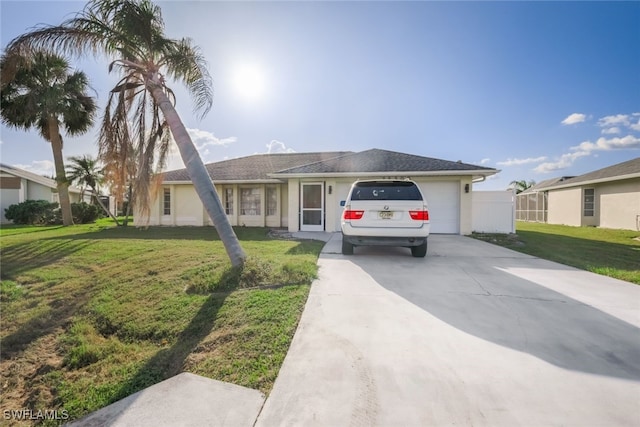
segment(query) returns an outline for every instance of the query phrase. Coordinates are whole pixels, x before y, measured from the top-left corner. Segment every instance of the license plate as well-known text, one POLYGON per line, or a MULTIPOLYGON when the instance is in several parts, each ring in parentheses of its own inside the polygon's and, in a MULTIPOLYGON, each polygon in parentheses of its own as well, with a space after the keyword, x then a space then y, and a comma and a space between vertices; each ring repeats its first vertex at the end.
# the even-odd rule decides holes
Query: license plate
POLYGON ((382 219, 392 219, 393 217, 393 212, 391 211, 379 211, 379 218, 382 219))

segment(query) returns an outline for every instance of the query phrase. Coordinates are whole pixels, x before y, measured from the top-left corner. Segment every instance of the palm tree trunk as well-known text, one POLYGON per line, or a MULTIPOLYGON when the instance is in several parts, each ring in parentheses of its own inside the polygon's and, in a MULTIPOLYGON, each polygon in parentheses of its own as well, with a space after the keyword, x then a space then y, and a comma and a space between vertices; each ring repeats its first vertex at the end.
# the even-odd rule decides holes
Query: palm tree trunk
POLYGON ((127 208, 125 214, 125 218, 123 222, 123 226, 127 227, 133 203, 133 185, 130 184, 128 189, 127 208))
POLYGON ((214 185, 185 127, 172 104, 160 85, 149 80, 147 86, 156 103, 163 113, 178 147, 188 174, 199 196, 221 239, 233 266, 240 267, 244 264, 246 256, 228 219, 214 185))
POLYGON ((49 137, 52 148, 56 175, 56 180, 63 223, 64 226, 74 225, 71 209, 70 199, 68 189, 69 184, 66 178, 62 149, 62 139, 59 132, 59 127, 57 119, 53 117, 48 118, 49 133, 49 137))
POLYGON ((112 213, 103 203, 100 199, 99 194, 94 187, 91 187, 93 195, 93 196, 100 206, 107 214, 109 216, 114 220, 117 226, 121 225, 118 220, 112 213))

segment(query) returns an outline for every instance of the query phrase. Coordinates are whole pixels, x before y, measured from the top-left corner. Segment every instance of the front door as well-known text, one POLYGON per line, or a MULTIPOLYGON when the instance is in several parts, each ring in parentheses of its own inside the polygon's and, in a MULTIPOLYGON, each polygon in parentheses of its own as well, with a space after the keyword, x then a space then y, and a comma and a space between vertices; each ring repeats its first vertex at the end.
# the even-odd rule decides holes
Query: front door
POLYGON ((301 231, 324 231, 324 187, 322 182, 317 182, 313 183, 301 183, 301 231))

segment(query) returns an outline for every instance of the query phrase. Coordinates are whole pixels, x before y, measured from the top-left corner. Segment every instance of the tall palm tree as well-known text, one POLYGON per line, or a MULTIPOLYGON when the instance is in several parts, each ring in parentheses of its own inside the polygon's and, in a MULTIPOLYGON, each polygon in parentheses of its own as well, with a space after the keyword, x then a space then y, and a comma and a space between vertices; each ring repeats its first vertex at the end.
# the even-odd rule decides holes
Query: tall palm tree
POLYGON ((91 0, 79 14, 57 26, 42 26, 11 41, 7 49, 18 52, 41 48, 72 54, 101 53, 115 59, 108 69, 120 71, 122 78, 111 92, 104 117, 99 142, 102 157, 119 157, 122 165, 132 151, 124 148, 134 140, 139 141, 138 174, 139 178, 135 184, 136 200, 143 213, 149 214, 149 188, 153 187, 151 178, 164 164, 170 140, 168 129, 177 145, 195 189, 217 230, 233 266, 241 266, 246 256, 229 222, 211 179, 185 127, 176 111, 173 91, 166 84, 166 77, 185 83, 195 102, 196 108, 206 114, 212 103, 211 79, 200 51, 189 39, 171 39, 166 37, 160 8, 147 0, 91 0), (127 119, 132 123, 131 132, 127 119))
POLYGON ((93 197, 106 214, 112 218, 118 226, 120 224, 117 219, 109 209, 104 204, 100 198, 98 189, 99 185, 103 183, 104 179, 104 173, 97 160, 89 155, 73 156, 68 158, 69 163, 67 167, 68 178, 70 182, 74 182, 82 188, 84 194, 84 187, 90 187, 93 197))
POLYGON ((527 182, 526 180, 515 180, 510 183, 511 188, 515 188, 516 192, 516 194, 518 194, 530 188, 536 184, 535 181, 531 180, 527 182))
POLYGON ((68 135, 78 135, 87 132, 92 125, 96 109, 94 99, 87 95, 89 84, 86 75, 79 71, 72 72, 67 60, 57 55, 40 51, 31 51, 28 55, 22 56, 6 53, 1 57, 0 64, 2 77, 1 100, 1 112, 2 122, 8 126, 27 130, 33 128, 37 130, 41 136, 51 144, 53 154, 57 187, 64 225, 73 225, 73 221, 68 190, 69 183, 66 177, 62 152, 63 140, 60 134, 60 127, 64 127, 68 135))

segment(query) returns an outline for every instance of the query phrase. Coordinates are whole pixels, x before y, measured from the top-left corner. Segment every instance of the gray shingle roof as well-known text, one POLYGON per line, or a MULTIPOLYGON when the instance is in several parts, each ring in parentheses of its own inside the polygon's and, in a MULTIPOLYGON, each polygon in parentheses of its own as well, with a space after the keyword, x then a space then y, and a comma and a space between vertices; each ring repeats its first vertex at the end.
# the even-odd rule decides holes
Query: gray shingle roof
POLYGON ((414 172, 459 171, 475 171, 484 170, 495 173, 496 169, 483 167, 460 162, 456 162, 379 149, 371 149, 365 151, 348 154, 306 165, 294 167, 279 171, 278 174, 319 174, 342 173, 365 173, 388 172, 414 172))
POLYGON ((596 182, 604 182, 617 180, 626 177, 640 177, 640 157, 633 159, 594 171, 547 186, 545 189, 575 186, 587 183, 596 182))
MULTIPOLYGON (((206 168, 214 181, 241 181, 246 182, 277 179, 278 175, 295 174, 362 173, 399 172, 443 172, 484 171, 495 173, 495 169, 468 164, 378 149, 373 149, 356 153, 347 151, 339 152, 259 154, 207 164, 206 168)), ((181 169, 164 173, 164 182, 190 182, 186 169, 181 169)))
POLYGON ((525 194, 532 193, 544 190, 548 187, 556 185, 569 179, 574 178, 573 176, 565 176, 561 177, 558 177, 545 180, 538 183, 530 187, 526 190, 521 192, 520 194, 525 194))
MULTIPOLYGON (((293 167, 321 161, 351 153, 348 151, 341 151, 337 152, 290 153, 264 154, 259 154, 233 159, 226 160, 205 165, 213 181, 248 181, 246 182, 274 179, 268 175, 280 170, 293 167)), ((190 181, 186 168, 179 170, 164 172, 164 182, 173 182, 190 181)))

